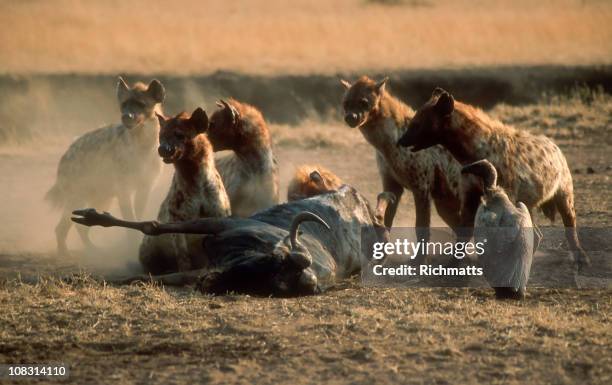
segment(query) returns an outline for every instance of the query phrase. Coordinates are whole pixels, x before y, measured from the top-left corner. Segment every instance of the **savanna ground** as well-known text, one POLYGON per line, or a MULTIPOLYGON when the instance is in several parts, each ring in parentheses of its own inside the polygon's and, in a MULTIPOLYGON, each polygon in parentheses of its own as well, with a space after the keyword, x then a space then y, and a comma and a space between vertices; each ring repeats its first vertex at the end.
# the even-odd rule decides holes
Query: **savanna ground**
MULTIPOLYGON (((89 276, 126 274, 135 269, 135 246, 126 247, 123 231, 94 229, 93 238, 104 250, 96 255, 84 255, 74 234, 70 240, 75 255, 60 259, 54 255, 53 228, 58 217, 41 199, 53 181, 57 162, 74 135, 116 118, 89 121, 86 117, 66 124, 81 131, 49 129, 40 118, 30 124, 34 135, 23 141, 8 141, 0 146, 0 180, 2 185, 0 247, 0 363, 69 363, 72 382, 77 383, 374 383, 610 383, 612 379, 611 288, 530 288, 526 300, 520 303, 495 301, 490 290, 474 288, 362 288, 357 278, 342 283, 323 295, 294 299, 260 298, 240 295, 204 296, 190 289, 165 288, 146 283, 122 287, 109 286, 89 276)), ((612 56, 611 4, 604 1, 481 2, 405 1, 389 6, 367 1, 263 2, 208 3, 204 8, 194 1, 152 4, 143 1, 121 2, 0 2, 0 70, 9 73, 106 73, 125 72, 190 74, 225 69, 269 75, 277 73, 326 73, 432 67, 514 64, 607 64, 612 56)), ((566 155, 574 175, 579 226, 609 227, 612 210, 612 136, 612 97, 602 91, 579 88, 566 95, 542 95, 540 103, 522 106, 498 105, 488 111, 512 125, 553 137, 566 155)), ((320 162, 373 200, 380 189, 373 152, 357 131, 344 126, 337 115, 293 125, 271 125, 281 170, 282 194, 295 165, 320 162)), ((46 111, 52 92, 44 92, 17 107, 56 116, 63 111, 46 111)), ((166 166, 147 210, 152 218, 168 186, 172 168, 166 166)), ((407 227, 414 223, 414 208, 410 196, 404 197, 396 222, 407 227)), ((595 268, 611 272, 608 247, 595 268)), ((561 249, 557 260, 566 265, 567 254, 561 249)))

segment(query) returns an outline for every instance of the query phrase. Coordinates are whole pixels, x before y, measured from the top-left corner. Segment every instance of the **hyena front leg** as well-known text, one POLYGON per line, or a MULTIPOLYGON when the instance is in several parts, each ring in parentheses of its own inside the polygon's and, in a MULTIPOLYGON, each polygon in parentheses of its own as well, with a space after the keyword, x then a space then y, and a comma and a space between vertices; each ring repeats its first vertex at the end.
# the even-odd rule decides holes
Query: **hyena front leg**
MULTIPOLYGON (((428 191, 413 191, 414 203, 415 203, 416 223, 416 230, 417 242, 421 241, 428 242, 430 237, 431 211, 431 199, 428 191)), ((426 262, 427 254, 425 253, 420 253, 416 258, 417 264, 422 264, 426 262)))
POLYGON ((390 175, 386 173, 382 175, 382 179, 383 191, 392 192, 395 196, 395 200, 389 203, 386 209, 384 216, 384 225, 389 229, 391 228, 403 193, 405 188, 400 184, 390 175))
MULTIPOLYGON (((117 197, 119 206, 122 216, 126 220, 131 221, 135 220, 134 209, 132 203, 132 199, 131 195, 129 191, 122 191, 117 197)), ((137 245, 140 237, 138 234, 128 231, 126 234, 126 240, 129 245, 137 245)))
POLYGON ((55 228, 56 239, 57 245, 57 252, 59 256, 68 256, 69 254, 66 241, 69 231, 72 225, 71 216, 71 210, 65 209, 62 214, 58 223, 55 228))
POLYGON ((149 197, 154 183, 143 183, 136 191, 134 195, 134 203, 133 203, 136 220, 142 220, 144 213, 145 208, 148 202, 149 197))
MULTIPOLYGON (((85 226, 77 226, 76 228, 81 240, 85 247, 87 251, 93 251, 97 250, 97 248, 90 238, 89 234, 90 228, 85 226)), ((95 207, 103 211, 107 210, 110 205, 111 199, 110 197, 106 197, 102 198, 97 198, 89 202, 88 206, 95 207)))

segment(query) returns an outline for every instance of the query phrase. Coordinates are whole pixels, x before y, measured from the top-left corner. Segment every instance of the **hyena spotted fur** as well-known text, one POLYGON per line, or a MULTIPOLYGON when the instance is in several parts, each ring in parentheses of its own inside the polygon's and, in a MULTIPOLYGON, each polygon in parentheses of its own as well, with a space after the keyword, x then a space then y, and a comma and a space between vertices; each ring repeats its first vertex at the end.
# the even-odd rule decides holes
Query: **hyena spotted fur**
POLYGON ((414 152, 441 144, 449 150, 458 161, 465 164, 485 159, 489 160, 497 171, 499 184, 507 193, 513 202, 523 202, 532 214, 534 208, 540 207, 546 216, 552 221, 558 211, 564 223, 567 239, 577 264, 581 267, 590 264, 589 258, 580 245, 576 230, 576 218, 572 177, 565 157, 559 147, 550 139, 542 135, 534 135, 526 131, 516 129, 490 117, 479 109, 454 100, 453 96, 441 88, 435 88, 430 99, 416 114, 410 123, 406 132, 399 142, 400 146, 410 146, 414 152))
POLYGON ((242 217, 247 217, 258 211, 268 208, 278 203, 279 197, 278 166, 273 151, 268 127, 260 111, 254 107, 245 103, 241 103, 233 99, 226 101, 222 100, 218 102, 219 109, 211 116, 208 136, 215 151, 232 150, 230 154, 219 156, 217 160, 217 168, 221 176, 230 199, 233 214, 242 217))
MULTIPOLYGON (((164 163, 174 165, 175 170, 169 191, 160 208, 157 220, 162 223, 181 222, 203 218, 221 218, 231 215, 229 199, 220 176, 216 169, 213 149, 205 133, 209 123, 207 114, 199 107, 189 116, 184 112, 173 118, 167 119, 158 114, 160 127, 158 152, 164 163)), ((190 270, 205 267, 209 261, 202 247, 201 236, 185 234, 168 234, 157 237, 145 236, 141 245, 139 253, 140 261, 146 273, 155 274, 190 270)))
POLYGON ((342 180, 331 171, 319 165, 302 165, 296 169, 295 173, 288 186, 287 199, 289 202, 297 200, 304 199, 321 194, 338 190, 343 184, 342 180))
MULTIPOLYGON (((120 76, 117 86, 117 97, 121 113, 121 124, 109 125, 87 133, 76 139, 62 156, 58 166, 56 182, 46 195, 46 199, 54 206, 63 210, 60 220, 55 229, 58 252, 63 255, 68 253, 66 239, 71 226, 70 213, 74 209, 84 205, 107 208, 116 197, 123 216, 127 218, 141 217, 153 185, 161 169, 161 163, 155 151, 159 129, 156 113, 161 113, 161 104, 164 100, 165 90, 160 81, 152 80, 148 86, 139 82, 130 87, 120 76)), ((78 231, 81 239, 87 248, 94 247, 89 237, 88 228, 79 226, 78 231)))
POLYGON ((414 110, 390 94, 385 87, 387 79, 377 82, 364 75, 353 84, 342 80, 346 90, 343 102, 346 123, 351 127, 357 127, 369 144, 375 148, 378 167, 384 191, 393 193, 397 199, 388 206, 385 216, 385 226, 391 227, 399 202, 405 187, 413 193, 416 212, 417 237, 428 240, 431 215, 431 204, 432 198, 439 215, 455 231, 462 226, 466 219, 461 219, 462 191, 468 181, 473 181, 472 177, 465 177, 462 185, 461 166, 448 151, 440 146, 416 153, 397 146, 397 141, 405 131, 406 125, 414 115, 414 110))

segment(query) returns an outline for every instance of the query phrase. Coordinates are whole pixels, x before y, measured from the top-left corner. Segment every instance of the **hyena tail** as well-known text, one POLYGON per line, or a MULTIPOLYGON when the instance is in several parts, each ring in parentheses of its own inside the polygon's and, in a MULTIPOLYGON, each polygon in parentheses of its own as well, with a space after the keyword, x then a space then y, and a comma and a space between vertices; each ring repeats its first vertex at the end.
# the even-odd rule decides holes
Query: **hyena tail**
POLYGON ((58 182, 56 182, 48 191, 45 196, 45 200, 50 203, 53 208, 59 209, 63 208, 65 204, 65 200, 63 192, 58 182))

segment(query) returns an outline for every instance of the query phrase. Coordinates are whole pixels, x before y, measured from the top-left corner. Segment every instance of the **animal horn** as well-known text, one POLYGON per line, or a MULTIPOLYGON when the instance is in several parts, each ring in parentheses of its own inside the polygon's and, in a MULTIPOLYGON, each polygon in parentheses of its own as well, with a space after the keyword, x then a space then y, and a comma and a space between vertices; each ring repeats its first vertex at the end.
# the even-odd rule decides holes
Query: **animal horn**
POLYGON ((490 189, 496 187, 497 183, 497 172, 494 166, 491 162, 486 159, 483 159, 464 166, 463 166, 461 170, 462 174, 472 174, 481 177, 485 188, 490 189))
POLYGON ((299 228, 302 222, 310 221, 311 222, 316 222, 320 224, 329 230, 330 226, 319 216, 311 212, 307 211, 303 211, 295 216, 290 226, 290 233, 289 235, 291 244, 291 248, 294 249, 300 245, 298 237, 299 228))

